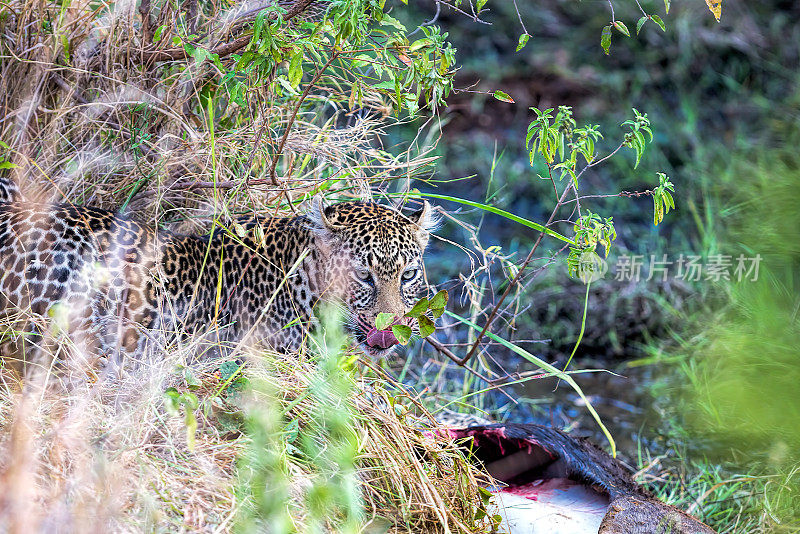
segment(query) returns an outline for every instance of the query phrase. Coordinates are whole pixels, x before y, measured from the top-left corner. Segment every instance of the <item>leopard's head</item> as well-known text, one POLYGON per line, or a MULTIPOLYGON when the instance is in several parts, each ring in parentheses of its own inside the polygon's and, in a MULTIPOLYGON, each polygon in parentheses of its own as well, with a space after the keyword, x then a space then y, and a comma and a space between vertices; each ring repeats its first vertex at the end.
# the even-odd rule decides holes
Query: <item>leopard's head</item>
POLYGON ((403 317, 416 302, 418 294, 425 284, 424 266, 422 256, 429 239, 430 232, 436 223, 431 207, 426 201, 418 211, 405 215, 391 208, 372 203, 360 202, 345 202, 326 207, 317 201, 311 215, 317 230, 316 242, 323 258, 324 277, 329 294, 347 305, 349 316, 347 325, 353 335, 368 354, 377 357, 388 354, 398 342, 390 330, 377 332, 375 325, 377 315, 382 312, 392 314, 397 323, 409 321, 403 317))

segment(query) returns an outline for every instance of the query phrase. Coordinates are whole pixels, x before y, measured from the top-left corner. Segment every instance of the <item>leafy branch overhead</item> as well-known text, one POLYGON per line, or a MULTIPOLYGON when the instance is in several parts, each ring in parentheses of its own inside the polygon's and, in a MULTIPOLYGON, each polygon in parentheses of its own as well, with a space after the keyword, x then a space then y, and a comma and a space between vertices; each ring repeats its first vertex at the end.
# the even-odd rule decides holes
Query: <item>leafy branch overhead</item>
MULTIPOLYGON (((615 19, 614 3, 610 0, 608 2, 611 12, 612 19, 608 25, 604 26, 601 32, 601 47, 606 55, 610 54, 612 35, 612 29, 616 29, 620 33, 627 37, 631 37, 630 31, 622 20, 615 19)), ((648 21, 652 21, 660 28, 662 32, 666 32, 667 26, 663 19, 658 15, 654 13, 648 13, 640 3, 636 2, 637 6, 643 15, 637 20, 636 27, 636 34, 637 36, 648 21)), ((721 10, 722 0, 705 0, 709 9, 719 23, 721 16, 721 10)), ((669 14, 671 4, 671 0, 664 0, 665 14, 669 14)))
MULTIPOLYGON (((568 271, 571 276, 587 279, 586 269, 593 269, 602 262, 596 252, 597 245, 603 245, 606 258, 617 235, 611 217, 604 217, 587 210, 585 215, 581 213, 580 179, 585 171, 617 154, 621 148, 631 148, 635 154, 634 168, 638 167, 648 143, 653 143, 653 134, 648 116, 633 108, 634 117, 620 124, 628 130, 615 150, 600 158, 597 153, 597 143, 604 138, 596 124, 578 127, 570 107, 561 105, 557 111, 553 108, 542 110, 531 108, 536 116, 529 126, 526 135, 526 147, 529 152, 530 165, 534 166, 536 158, 541 157, 547 170, 547 175, 539 175, 540 179, 551 181, 558 202, 557 208, 566 203, 566 197, 571 191, 574 195, 579 218, 573 224, 574 239, 569 240, 568 271), (557 181, 561 182, 568 176, 571 182, 559 192, 557 181)), ((644 194, 654 194, 654 220, 657 225, 675 204, 670 192, 674 192, 674 186, 663 173, 659 173, 660 185, 655 190, 636 194, 602 195, 600 196, 638 196, 644 194)))

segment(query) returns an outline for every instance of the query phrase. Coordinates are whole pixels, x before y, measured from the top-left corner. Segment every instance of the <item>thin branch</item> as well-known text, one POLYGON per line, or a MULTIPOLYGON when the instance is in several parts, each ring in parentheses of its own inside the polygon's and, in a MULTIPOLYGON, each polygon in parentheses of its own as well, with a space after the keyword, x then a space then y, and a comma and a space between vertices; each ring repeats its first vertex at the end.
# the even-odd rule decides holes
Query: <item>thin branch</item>
MULTIPOLYGON (((479 346, 482 339, 497 316, 499 310, 522 274, 533 258, 535 252, 543 239, 546 232, 542 231, 533 246, 526 258, 521 265, 517 273, 508 285, 498 301, 494 306, 483 328, 473 343, 471 348, 467 354, 459 363, 464 366, 474 354, 479 346)), ((573 182, 570 182, 562 194, 557 204, 544 227, 546 228, 551 224, 568 193, 573 188, 573 182)))
POLYGON ((530 35, 525 25, 517 4, 517 0, 512 0, 513 2, 514 7, 519 20, 520 24, 525 35, 530 35))
MULTIPOLYGON (((580 200, 590 199, 605 198, 616 198, 620 197, 631 198, 637 198, 643 196, 649 196, 655 193, 651 190, 646 190, 642 191, 635 191, 633 192, 625 191, 615 194, 584 195, 579 197, 580 200)), ((575 198, 570 200, 566 200, 564 204, 575 202, 575 198)))
POLYGON ((625 144, 624 140, 616 149, 604 157, 598 160, 592 162, 585 166, 576 176, 575 180, 578 181, 585 171, 600 164, 604 162, 615 155, 618 151, 622 149, 625 144))
POLYGON ((479 18, 478 14, 473 13, 469 13, 454 5, 448 2, 442 0, 438 0, 449 8, 457 12, 470 18, 474 22, 486 25, 492 25, 492 22, 485 21, 479 18))
POLYGON ((481 380, 493 386, 492 389, 497 389, 513 402, 514 404, 518 404, 518 401, 502 389, 504 384, 495 385, 498 380, 506 379, 506 377, 500 377, 497 379, 490 379, 482 375, 473 369, 465 366, 461 363, 461 359, 459 358, 443 344, 431 336, 424 338, 432 347, 445 356, 466 369, 472 374, 481 380))
POLYGON ((422 27, 429 26, 436 23, 438 21, 441 11, 441 4, 439 0, 435 0, 436 8, 436 12, 433 17, 429 20, 421 24, 412 32, 406 37, 410 37, 409 38, 418 32, 422 27))

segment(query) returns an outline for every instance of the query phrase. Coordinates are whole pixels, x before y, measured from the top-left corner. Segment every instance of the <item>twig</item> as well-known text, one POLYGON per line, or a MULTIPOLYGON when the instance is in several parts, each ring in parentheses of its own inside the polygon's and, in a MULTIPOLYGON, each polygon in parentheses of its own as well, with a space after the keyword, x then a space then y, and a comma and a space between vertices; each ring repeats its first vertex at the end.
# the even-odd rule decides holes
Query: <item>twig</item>
MULTIPOLYGON (((653 190, 646 190, 642 191, 636 191, 632 192, 626 191, 621 191, 620 193, 614 194, 585 195, 579 197, 580 200, 590 199, 605 198, 616 198, 620 197, 631 198, 637 198, 643 196, 649 196, 653 194, 653 190)), ((569 200, 565 200, 564 204, 568 204, 576 201, 576 199, 569 200)))
MULTIPOLYGON (((475 376, 493 387, 492 389, 497 389, 513 402, 515 405, 519 402, 501 388, 506 384, 496 384, 497 379, 490 379, 486 377, 469 367, 464 366, 461 359, 459 358, 443 344, 431 336, 427 336, 425 339, 432 347, 442 354, 461 366, 462 366, 475 376)), ((507 377, 500 377, 500 379, 504 379, 507 377)))
POLYGON ((449 8, 457 12, 470 18, 474 22, 486 25, 492 25, 492 22, 485 21, 479 18, 478 14, 474 13, 469 13, 458 7, 457 7, 450 3, 443 0, 437 0, 445 5, 449 8))
POLYGON ((517 0, 512 0, 517 15, 523 31, 525 35, 530 35, 525 25, 517 4, 517 0))
POLYGON ((421 28, 425 26, 429 26, 436 23, 440 15, 441 7, 440 0, 435 0, 436 7, 436 11, 433 17, 429 20, 421 24, 412 32, 406 37, 410 37, 409 38, 418 32, 421 28))
MULTIPOLYGON (((535 252, 543 239, 546 232, 542 231, 514 277, 508 285, 498 301, 494 306, 483 328, 473 343, 466 356, 458 362, 461 365, 465 365, 474 354, 479 346, 482 339, 496 317, 500 308, 505 300, 532 259, 535 252)), ((555 208, 544 226, 548 227, 554 219, 566 196, 573 187, 573 183, 571 181, 562 194, 555 208)))

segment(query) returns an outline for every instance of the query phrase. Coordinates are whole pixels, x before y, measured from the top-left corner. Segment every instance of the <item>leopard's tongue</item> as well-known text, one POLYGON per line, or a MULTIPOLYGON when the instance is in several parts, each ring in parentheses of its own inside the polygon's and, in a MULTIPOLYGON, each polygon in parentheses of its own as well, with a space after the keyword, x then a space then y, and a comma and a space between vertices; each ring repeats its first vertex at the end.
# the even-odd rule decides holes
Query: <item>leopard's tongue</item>
POLYGON ((368 333, 366 339, 366 344, 371 347, 385 349, 398 344, 398 341, 391 330, 377 330, 376 328, 372 328, 368 333))

